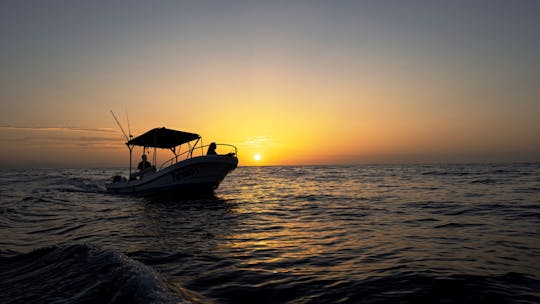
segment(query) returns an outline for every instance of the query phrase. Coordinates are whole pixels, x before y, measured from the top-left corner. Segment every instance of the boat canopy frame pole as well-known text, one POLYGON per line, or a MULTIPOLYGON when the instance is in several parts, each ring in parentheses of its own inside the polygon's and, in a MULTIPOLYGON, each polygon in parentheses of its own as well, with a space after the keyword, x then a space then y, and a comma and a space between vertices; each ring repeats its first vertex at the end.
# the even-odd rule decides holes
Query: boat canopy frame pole
MULTIPOLYGON (((177 157, 176 150, 176 146, 171 148, 170 147, 171 152, 175 155, 175 163, 177 163, 177 157)), ((156 164, 157 166, 157 163, 156 164)))
POLYGON ((129 176, 131 176, 132 170, 132 155, 133 147, 135 146, 131 146, 127 144, 126 144, 129 150, 129 176))
POLYGON ((190 158, 193 157, 193 152, 195 149, 197 145, 197 144, 201 139, 201 137, 199 136, 193 146, 192 148, 190 144, 190 149, 189 156, 190 158))
POLYGON ((157 163, 157 158, 156 156, 157 150, 156 151, 157 147, 156 149, 157 141, 157 135, 158 134, 154 133, 154 145, 153 162, 155 166, 157 163))

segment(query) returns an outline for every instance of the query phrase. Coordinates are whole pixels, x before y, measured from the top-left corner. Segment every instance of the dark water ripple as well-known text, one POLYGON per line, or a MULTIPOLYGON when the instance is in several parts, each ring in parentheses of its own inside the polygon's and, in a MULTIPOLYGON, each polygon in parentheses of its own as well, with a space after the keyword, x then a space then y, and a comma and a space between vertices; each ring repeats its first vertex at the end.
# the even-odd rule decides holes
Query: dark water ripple
POLYGON ((112 250, 106 250, 94 245, 77 244, 68 246, 57 246, 42 248, 23 255, 0 259, 0 271, 2 275, 0 286, 2 293, 2 303, 152 303, 179 303, 180 291, 176 295, 171 292, 153 269, 112 250))
POLYGON ((147 199, 104 194, 103 181, 122 171, 112 169, 64 170, 53 169, 0 171, 0 303, 173 303, 177 302, 266 303, 540 303, 540 164, 464 165, 406 165, 275 167, 246 167, 238 169, 224 181, 215 198, 182 201, 162 198, 147 199))

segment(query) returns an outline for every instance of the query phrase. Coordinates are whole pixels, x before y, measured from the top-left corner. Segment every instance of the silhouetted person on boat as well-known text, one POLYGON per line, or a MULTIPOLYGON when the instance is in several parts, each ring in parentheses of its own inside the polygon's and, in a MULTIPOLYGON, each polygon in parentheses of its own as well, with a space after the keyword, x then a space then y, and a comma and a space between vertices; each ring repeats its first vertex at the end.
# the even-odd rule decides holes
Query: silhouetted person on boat
POLYGON ((142 156, 142 160, 138 165, 138 170, 140 171, 144 171, 146 169, 151 167, 151 163, 147 161, 147 157, 144 153, 142 156))
POLYGON ((214 155, 218 154, 216 152, 216 143, 212 142, 209 146, 207 153, 207 155, 214 155))

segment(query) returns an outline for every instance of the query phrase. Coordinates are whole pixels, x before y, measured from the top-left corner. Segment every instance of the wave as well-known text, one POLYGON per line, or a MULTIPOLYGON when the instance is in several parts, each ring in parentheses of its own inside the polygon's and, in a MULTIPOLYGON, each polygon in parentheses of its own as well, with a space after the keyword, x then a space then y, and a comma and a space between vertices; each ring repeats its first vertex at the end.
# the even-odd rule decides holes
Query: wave
POLYGON ((384 274, 359 279, 343 277, 328 277, 324 279, 309 276, 300 278, 288 273, 282 273, 274 274, 241 270, 221 272, 213 277, 201 277, 191 282, 192 288, 202 288, 207 289, 209 294, 223 303, 315 303, 447 303, 451 304, 466 303, 490 303, 503 304, 511 303, 530 304, 537 303, 540 299, 539 291, 540 283, 537 279, 520 273, 509 273, 497 275, 449 274, 430 272, 412 272, 404 266, 384 270, 384 274), (232 282, 236 276, 244 278, 241 284, 235 283, 215 284, 216 281, 223 282, 232 282))
POLYGON ((485 179, 476 179, 470 182, 472 184, 493 184, 498 183, 493 179, 487 178, 485 179))
POLYGON ((164 283, 153 269, 118 252, 102 248, 92 244, 75 244, 71 245, 59 245, 38 249, 32 252, 11 257, 0 258, 0 303, 130 303, 192 303, 192 299, 189 299, 179 291, 175 292, 164 283))
POLYGON ((439 228, 461 228, 472 227, 485 226, 485 224, 477 223, 457 223, 452 222, 448 223, 435 226, 434 228, 438 229, 439 228))
MULTIPOLYGON (((436 169, 421 172, 421 175, 444 176, 482 176, 486 175, 497 176, 518 176, 529 175, 533 173, 526 171, 530 169, 530 168, 526 166, 521 167, 514 165, 508 168, 501 169, 501 168, 496 169, 488 165, 481 165, 477 165, 463 166, 458 165, 454 166, 450 166, 440 167, 436 169)), ((499 165, 492 165, 495 166, 501 166, 499 165)))

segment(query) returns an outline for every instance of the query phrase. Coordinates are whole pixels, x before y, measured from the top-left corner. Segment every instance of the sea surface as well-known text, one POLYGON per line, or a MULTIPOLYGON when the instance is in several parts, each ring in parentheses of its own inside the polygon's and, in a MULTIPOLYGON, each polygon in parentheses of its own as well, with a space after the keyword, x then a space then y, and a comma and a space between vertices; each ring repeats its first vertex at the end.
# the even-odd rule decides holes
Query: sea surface
POLYGON ((44 169, 0 171, 0 303, 540 303, 540 164, 380 165, 269 167, 240 167, 225 179, 213 198, 188 200, 110 195, 104 192, 104 181, 124 171, 119 169, 44 169))

